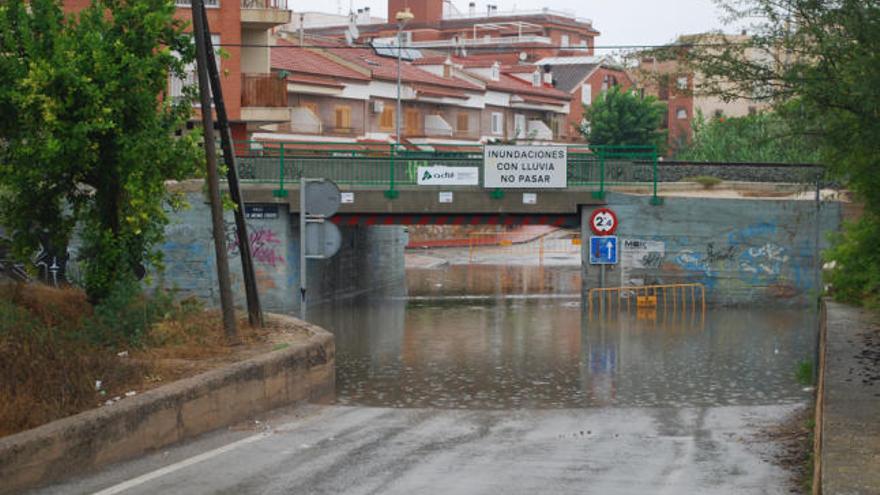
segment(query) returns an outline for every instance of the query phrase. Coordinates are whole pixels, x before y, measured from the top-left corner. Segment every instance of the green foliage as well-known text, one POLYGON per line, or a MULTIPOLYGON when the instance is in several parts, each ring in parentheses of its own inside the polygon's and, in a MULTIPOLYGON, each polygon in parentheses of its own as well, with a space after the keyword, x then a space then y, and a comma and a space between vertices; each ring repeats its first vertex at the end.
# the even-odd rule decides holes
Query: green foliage
POLYGON ((832 295, 837 299, 845 302, 864 305, 880 309, 880 251, 877 247, 880 242, 880 217, 875 213, 867 211, 862 218, 855 222, 847 224, 842 235, 832 238, 832 248, 824 253, 825 259, 831 263, 832 268, 825 273, 826 281, 831 284, 832 295))
POLYGON ((655 145, 659 150, 664 147, 666 138, 665 132, 659 129, 666 109, 665 105, 652 96, 641 97, 632 91, 621 91, 619 86, 615 86, 606 92, 590 106, 584 106, 585 121, 589 122, 582 127, 581 132, 590 144, 597 145, 655 145))
POLYGON ((723 162, 785 163, 812 164, 819 163, 820 158, 818 148, 815 142, 792 130, 787 121, 775 113, 766 112, 743 117, 705 119, 699 113, 693 122, 693 141, 676 154, 676 159, 692 161, 723 162))
POLYGON ((167 292, 158 289, 151 295, 144 294, 140 283, 132 277, 115 281, 109 288, 107 297, 94 307, 93 315, 82 328, 82 334, 94 345, 139 346, 143 344, 152 326, 170 314, 175 307, 173 297, 167 292))
POLYGON ((92 302, 108 297, 113 286, 130 278, 149 262, 158 263, 155 246, 161 240, 167 217, 163 208, 171 203, 164 181, 192 176, 201 165, 197 134, 175 137, 175 131, 183 128, 191 113, 191 99, 172 100, 166 93, 170 73, 181 77, 194 52, 183 21, 174 19, 174 2, 170 0, 96 0, 76 16, 65 17, 55 0, 10 0, 0 4, 0 136, 0 219, 13 238, 13 253, 25 259, 47 242, 58 251, 68 245, 75 226, 82 227, 83 248, 79 253, 85 273, 85 286, 92 302))
POLYGON ((825 256, 837 265, 829 277, 835 295, 843 300, 879 304, 880 258, 877 247, 880 236, 880 128, 880 31, 880 9, 874 1, 844 0, 832 2, 809 0, 728 0, 722 3, 733 20, 750 20, 754 27, 750 39, 732 40, 716 35, 707 38, 716 43, 710 48, 690 50, 690 60, 704 76, 706 89, 726 100, 745 97, 769 102, 795 132, 816 140, 822 161, 865 205, 865 218, 847 226, 843 235, 834 241, 834 248, 825 256))
POLYGON ((722 179, 712 176, 701 175, 703 176, 688 177, 682 178, 681 181, 686 182, 695 182, 701 185, 706 189, 710 189, 718 185, 722 182, 722 179))

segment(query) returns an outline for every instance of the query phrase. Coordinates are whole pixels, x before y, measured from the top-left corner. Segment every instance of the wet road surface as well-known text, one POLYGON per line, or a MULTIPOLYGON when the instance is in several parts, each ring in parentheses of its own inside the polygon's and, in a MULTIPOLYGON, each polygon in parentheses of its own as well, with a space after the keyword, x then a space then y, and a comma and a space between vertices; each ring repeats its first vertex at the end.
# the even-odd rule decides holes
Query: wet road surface
POLYGON ((552 410, 487 411, 424 409, 397 409, 336 406, 307 406, 261 423, 259 429, 214 433, 194 442, 106 470, 99 475, 45 490, 41 493, 123 493, 140 494, 170 493, 289 494, 413 494, 418 493, 503 494, 686 494, 787 493, 786 472, 766 460, 773 447, 750 433, 774 423, 797 406, 770 406, 695 408, 603 408, 552 410))

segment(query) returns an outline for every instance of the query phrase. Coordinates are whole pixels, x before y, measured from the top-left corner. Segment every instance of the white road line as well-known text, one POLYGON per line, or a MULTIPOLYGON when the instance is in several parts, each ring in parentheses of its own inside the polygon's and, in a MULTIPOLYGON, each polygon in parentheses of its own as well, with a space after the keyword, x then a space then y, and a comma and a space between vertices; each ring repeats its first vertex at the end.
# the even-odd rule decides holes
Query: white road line
POLYGON ((187 467, 209 459, 230 451, 243 445, 263 439, 269 436, 269 433, 261 433, 237 441, 218 448, 164 467, 94 493, 94 495, 113 495, 177 471, 187 467))

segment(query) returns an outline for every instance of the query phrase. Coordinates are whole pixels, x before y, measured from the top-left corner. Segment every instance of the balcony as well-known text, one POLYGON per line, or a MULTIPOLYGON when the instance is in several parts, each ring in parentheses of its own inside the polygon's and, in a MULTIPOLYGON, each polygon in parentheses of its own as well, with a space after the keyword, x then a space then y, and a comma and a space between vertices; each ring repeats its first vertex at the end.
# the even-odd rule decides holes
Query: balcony
POLYGON ((241 17, 242 27, 246 29, 268 29, 285 24, 289 23, 291 19, 291 12, 288 8, 287 4, 287 0, 241 0, 241 17))
POLYGON ((251 122, 286 122, 290 120, 290 111, 287 100, 287 88, 286 81, 273 74, 242 74, 241 104, 241 120, 251 122))

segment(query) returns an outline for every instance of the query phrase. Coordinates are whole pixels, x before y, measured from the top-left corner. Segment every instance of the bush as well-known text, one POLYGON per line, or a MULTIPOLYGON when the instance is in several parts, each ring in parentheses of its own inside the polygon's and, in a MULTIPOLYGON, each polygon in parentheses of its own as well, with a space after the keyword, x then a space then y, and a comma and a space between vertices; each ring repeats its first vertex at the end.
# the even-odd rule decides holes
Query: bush
POLYGON ((833 268, 826 271, 825 278, 830 285, 832 297, 842 302, 863 305, 880 310, 880 251, 877 247, 880 243, 880 216, 867 212, 859 221, 845 224, 843 232, 832 237, 832 248, 825 252, 825 260, 833 263, 833 268))

